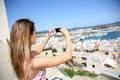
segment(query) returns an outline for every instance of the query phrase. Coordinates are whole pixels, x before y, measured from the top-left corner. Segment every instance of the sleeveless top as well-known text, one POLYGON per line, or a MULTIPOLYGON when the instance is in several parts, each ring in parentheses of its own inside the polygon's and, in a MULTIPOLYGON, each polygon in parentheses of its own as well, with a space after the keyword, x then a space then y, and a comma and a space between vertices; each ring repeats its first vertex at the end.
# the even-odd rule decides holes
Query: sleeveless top
MULTIPOLYGON (((46 69, 44 68, 42 69, 41 69, 33 79, 34 80, 46 80, 46 69)), ((25 76, 25 79, 23 80, 27 80, 27 78, 29 74, 30 70, 32 66, 32 62, 29 67, 25 76)))
POLYGON ((46 69, 42 69, 42 71, 41 69, 33 79, 34 80, 46 80, 46 69))

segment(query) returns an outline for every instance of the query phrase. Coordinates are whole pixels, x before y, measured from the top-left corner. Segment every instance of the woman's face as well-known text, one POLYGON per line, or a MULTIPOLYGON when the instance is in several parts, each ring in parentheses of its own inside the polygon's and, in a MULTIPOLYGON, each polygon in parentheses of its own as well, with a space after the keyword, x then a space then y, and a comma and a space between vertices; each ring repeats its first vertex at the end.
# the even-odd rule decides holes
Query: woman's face
POLYGON ((35 44, 36 38, 36 30, 34 30, 33 34, 31 36, 31 44, 35 44))

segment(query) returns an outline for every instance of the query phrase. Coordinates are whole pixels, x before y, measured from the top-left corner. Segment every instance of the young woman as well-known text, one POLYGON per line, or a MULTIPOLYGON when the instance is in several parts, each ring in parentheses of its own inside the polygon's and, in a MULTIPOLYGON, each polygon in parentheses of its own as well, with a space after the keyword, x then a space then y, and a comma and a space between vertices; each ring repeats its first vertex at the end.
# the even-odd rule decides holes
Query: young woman
POLYGON ((50 57, 44 56, 44 57, 39 55, 39 53, 41 53, 48 41, 55 33, 52 32, 52 29, 49 30, 49 32, 48 36, 42 44, 37 47, 37 48, 32 51, 31 50, 31 45, 35 43, 36 37, 36 32, 34 24, 34 22, 33 22, 28 19, 19 19, 13 24, 12 29, 10 35, 10 44, 9 42, 10 47, 10 51, 11 63, 13 67, 14 71, 16 74, 18 79, 21 80, 46 80, 46 76, 45 75, 46 73, 45 68, 46 68, 58 65, 67 61, 71 59, 72 59, 72 54, 71 43, 69 33, 65 28, 61 28, 60 31, 63 35, 65 37, 66 43, 66 50, 63 55, 56 56, 50 57))

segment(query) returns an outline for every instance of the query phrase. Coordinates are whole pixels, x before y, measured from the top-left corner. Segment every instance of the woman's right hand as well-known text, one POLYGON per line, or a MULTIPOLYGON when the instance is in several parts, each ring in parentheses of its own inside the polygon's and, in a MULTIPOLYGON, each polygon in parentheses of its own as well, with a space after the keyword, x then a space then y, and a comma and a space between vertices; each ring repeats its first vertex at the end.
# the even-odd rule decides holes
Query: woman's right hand
POLYGON ((69 37, 69 33, 67 29, 63 27, 60 29, 60 30, 62 34, 66 37, 69 37))
POLYGON ((52 31, 56 28, 51 27, 49 30, 48 37, 50 38, 54 35, 56 34, 52 31))

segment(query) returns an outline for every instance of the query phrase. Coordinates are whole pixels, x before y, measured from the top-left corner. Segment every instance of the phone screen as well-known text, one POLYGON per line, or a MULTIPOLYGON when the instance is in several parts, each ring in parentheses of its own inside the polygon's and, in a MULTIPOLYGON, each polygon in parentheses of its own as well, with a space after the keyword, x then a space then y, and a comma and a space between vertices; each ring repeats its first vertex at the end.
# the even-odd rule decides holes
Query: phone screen
POLYGON ((60 31, 61 28, 55 28, 56 33, 57 32, 61 32, 60 31))

